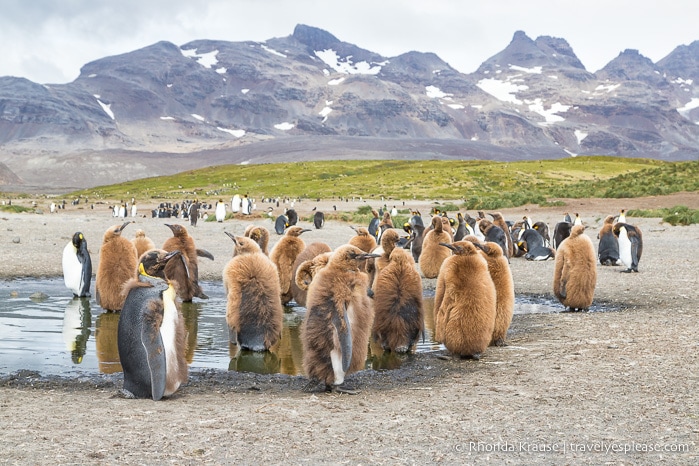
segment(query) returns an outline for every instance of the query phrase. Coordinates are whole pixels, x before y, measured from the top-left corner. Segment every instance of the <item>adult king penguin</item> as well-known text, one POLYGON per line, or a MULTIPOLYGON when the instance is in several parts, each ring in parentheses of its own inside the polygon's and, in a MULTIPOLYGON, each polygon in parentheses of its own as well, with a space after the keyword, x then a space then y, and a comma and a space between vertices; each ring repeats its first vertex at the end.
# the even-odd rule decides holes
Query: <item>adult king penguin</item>
POLYGON ((621 261, 628 269, 621 271, 626 273, 633 272, 638 272, 638 266, 642 253, 643 246, 642 239, 642 232, 638 227, 622 222, 616 222, 613 227, 613 234, 617 237, 619 246, 619 257, 621 261))
POLYGON ((90 287, 92 272, 92 266, 91 259, 84 236, 81 232, 75 232, 71 241, 66 245, 63 251, 62 266, 65 286, 73 292, 74 297, 90 297, 90 287))
POLYGON ((165 273, 165 265, 171 261, 178 261, 181 268, 186 265, 179 251, 167 252, 163 250, 154 249, 145 253, 140 259, 138 267, 138 277, 128 282, 125 287, 126 297, 119 320, 117 333, 119 356, 124 375, 123 391, 127 397, 140 398, 151 398, 156 401, 163 397, 172 395, 188 378, 188 369, 185 356, 186 344, 186 332, 183 319, 176 298, 176 284, 168 279, 165 273))

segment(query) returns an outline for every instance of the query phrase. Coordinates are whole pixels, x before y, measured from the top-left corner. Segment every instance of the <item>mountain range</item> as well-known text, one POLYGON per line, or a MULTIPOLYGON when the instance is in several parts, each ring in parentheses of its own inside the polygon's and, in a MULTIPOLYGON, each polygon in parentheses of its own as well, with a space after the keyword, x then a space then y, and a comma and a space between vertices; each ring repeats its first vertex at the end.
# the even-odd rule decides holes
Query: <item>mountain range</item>
POLYGON ((195 41, 179 46, 165 41, 121 55, 103 58, 83 65, 79 77, 68 84, 40 84, 18 77, 0 77, 0 186, 5 190, 69 189, 90 187, 226 163, 260 163, 329 159, 482 159, 505 160, 549 159, 585 155, 610 155, 675 160, 699 160, 699 41, 677 47, 656 64, 635 50, 625 50, 595 74, 587 71, 565 39, 545 36, 532 39, 519 30, 501 52, 485 60, 473 74, 460 73, 433 53, 409 52, 389 58, 340 40, 325 30, 298 24, 290 36, 259 42, 195 41))

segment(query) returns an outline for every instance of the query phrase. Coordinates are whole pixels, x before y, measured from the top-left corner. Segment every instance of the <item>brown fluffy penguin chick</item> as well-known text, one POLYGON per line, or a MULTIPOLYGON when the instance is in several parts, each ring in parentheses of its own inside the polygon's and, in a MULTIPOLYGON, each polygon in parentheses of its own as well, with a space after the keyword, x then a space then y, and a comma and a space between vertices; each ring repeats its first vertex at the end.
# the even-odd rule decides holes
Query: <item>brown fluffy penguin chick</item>
POLYGON ((270 233, 268 229, 262 226, 249 225, 244 232, 244 236, 253 239, 260 247, 260 248, 265 255, 268 255, 269 251, 268 250, 269 239, 270 233))
POLYGON ((301 289, 307 292, 313 279, 319 270, 326 266, 332 254, 332 251, 317 255, 313 259, 302 262, 298 268, 295 277, 295 284, 301 289))
POLYGON ((587 310, 592 305, 596 284, 597 274, 595 249, 591 240, 584 232, 585 227, 581 225, 576 225, 572 228, 570 236, 563 241, 556 252, 553 282, 553 290, 554 294, 564 306, 571 310, 587 310))
POLYGON ((287 304, 293 297, 291 287, 293 268, 296 258, 305 248, 305 243, 300 237, 301 234, 310 230, 297 226, 293 226, 288 228, 280 240, 275 244, 270 253, 270 258, 277 268, 280 285, 280 296, 282 304, 287 304))
POLYGON ((328 244, 321 242, 313 242, 306 246, 304 250, 299 254, 294 262, 291 280, 291 291, 293 299, 297 305, 305 307, 308 287, 302 288, 298 285, 296 278, 298 270, 301 264, 312 259, 321 254, 331 252, 332 248, 328 244))
POLYGON ((373 289, 374 295, 374 322, 372 330, 372 338, 382 346, 384 350, 389 350, 395 352, 408 352, 418 342, 420 334, 424 332, 424 314, 422 297, 423 291, 422 281, 411 254, 407 250, 400 248, 394 248, 385 264, 379 269, 373 289))
POLYGON ((135 247, 137 252, 137 257, 140 257, 145 252, 156 248, 154 242, 146 235, 144 230, 138 229, 135 233, 135 237, 131 240, 135 247))
POLYGON ((351 228, 356 231, 356 235, 349 239, 348 244, 352 245, 360 249, 365 252, 370 253, 377 245, 375 238, 370 234, 368 229, 364 227, 356 227, 352 226, 351 228))
POLYGON ((510 258, 513 257, 514 251, 514 247, 511 235, 511 232, 503 216, 500 212, 489 213, 493 219, 493 223, 502 229, 505 233, 505 237, 507 245, 507 249, 502 251, 506 258, 510 258))
POLYGON ((469 241, 462 241, 451 244, 443 243, 442 247, 451 249, 454 255, 445 260, 437 280, 434 305, 435 323, 435 340, 442 342, 451 353, 466 358, 479 359, 491 342, 495 325, 497 299, 495 287, 488 271, 488 264, 476 244, 469 241))
POLYGON ((367 294, 368 284, 368 276, 359 270, 359 265, 362 261, 375 256, 351 245, 342 245, 333 252, 327 265, 318 271, 309 288, 307 299, 307 310, 302 327, 303 355, 303 368, 310 381, 305 390, 311 390, 319 383, 324 383, 327 391, 334 387, 351 392, 344 384, 345 376, 364 368, 368 351, 369 335, 373 322, 373 311, 370 299, 367 294))
MULTIPOLYGON (((496 311, 495 326, 490 346, 504 346, 507 333, 513 317, 515 297, 514 284, 511 270, 507 259, 503 253, 501 246, 493 242, 485 242, 481 247, 481 252, 485 258, 488 264, 488 270, 496 290, 496 311)), ((471 235, 466 237, 469 241, 478 242, 477 238, 471 235)))
POLYGON ((223 269, 223 281, 227 294, 227 305, 226 318, 231 343, 239 344, 241 348, 256 351, 266 351, 281 338, 283 322, 283 308, 279 298, 280 290, 276 267, 268 256, 264 254, 257 243, 250 238, 225 233, 234 241, 233 257, 223 269))
POLYGON ((443 230, 443 225, 442 218, 438 216, 433 216, 431 223, 432 229, 426 232, 422 245, 422 251, 420 257, 420 268, 424 277, 430 279, 435 278, 439 275, 439 271, 442 264, 447 257, 451 256, 451 250, 440 245, 440 243, 451 243, 451 238, 450 234, 443 230))
POLYGON ((185 302, 191 302, 194 296, 203 299, 209 298, 203 292, 198 282, 198 257, 204 257, 214 261, 213 255, 205 250, 197 248, 194 239, 189 235, 187 230, 184 226, 177 224, 164 224, 172 231, 173 236, 167 239, 161 248, 169 252, 177 250, 181 251, 185 258, 189 277, 189 283, 181 283, 181 287, 178 290, 178 296, 185 302))
POLYGON ((373 263, 370 268, 370 278, 371 288, 373 289, 380 269, 389 263, 390 255, 400 239, 400 235, 395 229, 390 229, 385 231, 380 240, 380 247, 374 248, 376 249, 372 252, 381 255, 372 261, 373 263))
POLYGON ((106 230, 101 247, 95 285, 97 300, 102 308, 109 311, 120 311, 126 296, 123 292, 124 284, 137 276, 138 257, 136 249, 132 242, 121 235, 124 228, 132 222, 128 221, 120 225, 115 225, 106 230))

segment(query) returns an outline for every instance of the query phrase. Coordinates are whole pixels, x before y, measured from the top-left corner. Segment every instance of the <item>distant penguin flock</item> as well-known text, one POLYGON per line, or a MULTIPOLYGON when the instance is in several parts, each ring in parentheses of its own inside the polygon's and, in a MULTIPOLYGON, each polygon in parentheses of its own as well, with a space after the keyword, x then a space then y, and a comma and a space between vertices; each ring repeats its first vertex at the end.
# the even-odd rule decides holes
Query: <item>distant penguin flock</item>
MULTIPOLYGON (((306 308, 301 327, 304 373, 309 381, 304 389, 357 393, 356 387, 348 382, 348 376, 365 368, 370 344, 390 353, 412 353, 426 333, 423 300, 423 279, 435 279, 434 341, 443 344, 450 356, 479 360, 490 346, 505 346, 516 303, 510 263, 517 256, 533 261, 553 260, 552 295, 569 311, 586 311, 593 305, 599 266, 625 266, 623 272, 638 272, 643 248, 641 228, 627 222, 625 210, 603 219, 596 249, 579 214, 563 216, 550 238, 548 224, 524 216, 520 222, 508 222, 501 212, 479 213, 477 218, 460 212, 454 217, 435 209, 427 229, 419 211, 411 211, 407 220, 395 229, 391 213, 373 210, 368 226, 351 226, 356 233, 335 249, 323 241, 304 242, 300 235, 314 230, 298 225, 299 216, 292 207, 274 221, 274 231, 281 236, 269 249, 270 228, 251 223, 240 236, 224 231, 232 242, 232 254, 222 270, 222 281, 226 297, 225 322, 230 344, 244 351, 269 352, 281 341, 285 306, 292 303, 306 308)), ((159 247, 139 228, 130 240, 123 233, 131 221, 108 227, 103 236, 95 279, 95 301, 107 312, 118 314, 118 352, 124 375, 123 396, 157 400, 171 396, 188 380, 187 339, 180 303, 207 298, 198 281, 198 258, 214 259, 213 255, 198 246, 183 224, 167 223, 172 235, 159 247)), ((63 249, 62 265, 65 285, 76 298, 89 298, 92 264, 85 236, 76 231, 63 249)), ((251 212, 248 196, 232 200, 232 212, 251 212)), ((221 199, 216 205, 216 222, 224 222, 228 204, 221 199)), ((317 230, 324 228, 324 214, 315 209, 311 221, 317 230)))

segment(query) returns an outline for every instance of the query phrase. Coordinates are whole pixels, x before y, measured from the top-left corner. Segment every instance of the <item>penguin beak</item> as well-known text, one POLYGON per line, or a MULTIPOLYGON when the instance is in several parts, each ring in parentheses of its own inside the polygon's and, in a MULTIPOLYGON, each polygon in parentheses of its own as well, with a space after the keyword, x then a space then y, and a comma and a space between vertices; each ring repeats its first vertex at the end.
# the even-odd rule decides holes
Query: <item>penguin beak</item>
POLYGON ((305 232, 309 232, 313 230, 310 229, 302 229, 299 234, 301 234, 305 232))
POLYGON ((456 249, 452 244, 446 243, 439 243, 440 245, 448 248, 453 251, 456 251, 456 249))
POLYGON ((182 253, 178 250, 173 250, 175 251, 170 252, 164 256, 160 260, 160 262, 165 263, 167 263, 169 260, 178 255, 182 253))
POLYGON ((131 221, 126 221, 128 222, 124 222, 120 227, 115 230, 116 233, 121 233, 125 227, 131 223, 134 223, 131 221))
POLYGON ((381 255, 377 254, 365 253, 361 253, 353 256, 353 259, 358 260, 368 260, 368 259, 381 257, 381 255))
POLYGON ((234 235, 231 233, 227 231, 224 231, 224 232, 227 236, 233 240, 233 242, 237 244, 237 242, 234 235))
POLYGON ((357 231, 357 227, 350 225, 350 228, 354 230, 355 232, 357 231))

